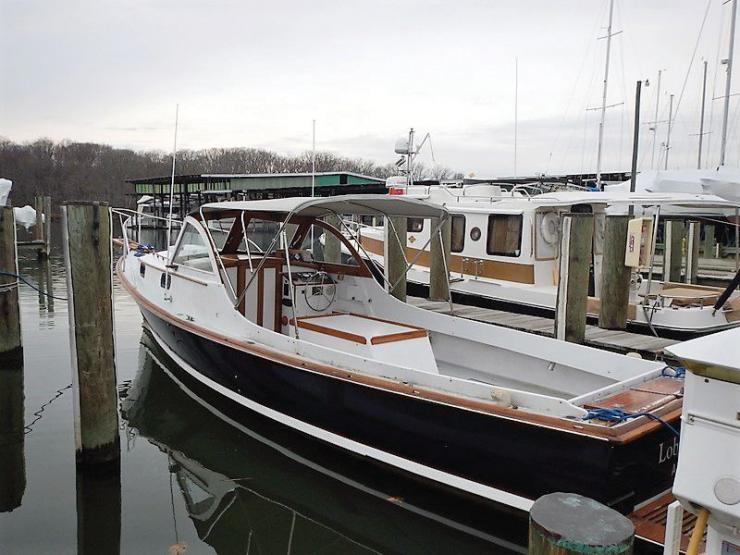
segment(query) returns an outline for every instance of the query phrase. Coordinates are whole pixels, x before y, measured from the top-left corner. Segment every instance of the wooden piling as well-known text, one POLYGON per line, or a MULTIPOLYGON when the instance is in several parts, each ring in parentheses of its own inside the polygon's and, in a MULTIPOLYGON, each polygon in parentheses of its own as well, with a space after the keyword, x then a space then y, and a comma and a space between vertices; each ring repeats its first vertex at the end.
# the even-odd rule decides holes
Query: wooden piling
POLYGON ((704 236, 702 244, 702 254, 704 258, 715 258, 715 225, 711 224, 706 224, 703 226, 704 230, 704 236))
POLYGON ((666 220, 664 228, 663 278, 664 282, 682 282, 682 260, 683 256, 682 251, 683 241, 685 234, 685 227, 683 222, 679 220, 666 220))
POLYGON ((0 509, 0 513, 12 511, 21 505, 26 486, 26 478, 24 448, 24 380, 22 359, 11 363, 4 361, 0 366, 0 454, 0 509))
POLYGON ((540 497, 530 509, 529 528, 529 543, 528 554, 533 555, 628 555, 633 552, 634 540, 634 527, 631 521, 616 511, 591 499, 575 494, 557 492, 540 497))
POLYGON ((43 224, 43 197, 38 195, 34 196, 34 203, 35 215, 36 221, 34 229, 34 239, 37 241, 43 241, 43 233, 44 229, 43 224))
POLYGON ((406 298, 406 264, 405 253, 407 242, 407 219, 404 217, 387 217, 385 225, 384 250, 385 275, 386 279, 392 288, 390 292, 393 296, 405 302, 406 298))
POLYGON ((44 218, 43 231, 43 239, 44 243, 39 252, 39 256, 46 258, 50 255, 51 245, 51 233, 52 211, 52 204, 50 196, 43 196, 42 201, 44 218))
MULTIPOLYGON (((431 240, 430 286, 429 295, 429 300, 449 300, 450 295, 449 286, 449 264, 451 249, 451 220, 449 216, 446 221, 440 229, 441 235, 441 242, 440 239, 440 233, 435 233, 431 240)), ((431 224, 430 229, 433 231, 439 224, 439 220, 435 218, 431 220, 431 224)))
POLYGON ((695 284, 697 283, 699 261, 700 231, 700 222, 696 221, 689 221, 688 226, 686 261, 686 268, 685 272, 686 278, 686 283, 695 284))
POLYGON ((604 236, 600 294, 600 307, 598 323, 600 328, 609 329, 626 329, 631 272, 631 268, 626 266, 624 262, 629 216, 615 215, 606 216, 604 236))
POLYGON ((72 357, 76 452, 77 462, 82 465, 106 463, 117 460, 120 454, 112 302, 112 256, 110 212, 107 204, 94 202, 66 203, 62 208, 65 258, 69 301, 70 336, 72 357))
POLYGON ((22 341, 19 308, 17 254, 15 221, 12 207, 0 207, 0 271, 4 272, 0 277, 0 357, 14 359, 22 358, 22 341))
POLYGON ((591 259, 593 232, 593 215, 582 213, 568 213, 563 218, 561 243, 559 263, 559 278, 555 324, 555 338, 582 344, 585 338, 586 317, 588 294, 589 272, 591 259))
MULTIPOLYGON (((323 247, 324 261, 330 263, 341 263, 341 244, 339 238, 330 233, 324 233, 325 243, 323 247)), ((325 218, 326 223, 341 231, 341 224, 338 216, 333 215, 325 218)))

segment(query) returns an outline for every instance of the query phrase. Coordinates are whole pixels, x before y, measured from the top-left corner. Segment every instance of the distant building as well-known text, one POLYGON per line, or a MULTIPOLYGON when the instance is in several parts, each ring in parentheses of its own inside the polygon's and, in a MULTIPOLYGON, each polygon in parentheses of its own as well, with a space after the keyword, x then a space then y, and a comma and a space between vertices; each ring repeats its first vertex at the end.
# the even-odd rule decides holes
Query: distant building
MULTIPOLYGON (((345 194, 368 193, 386 194, 385 179, 349 172, 318 172, 314 174, 309 173, 259 174, 219 174, 175 175, 173 191, 174 201, 173 213, 186 214, 204 203, 220 200, 252 200, 298 196, 310 196, 313 181, 315 196, 328 196, 345 194)), ((171 182, 170 176, 126 180, 135 188, 132 194, 138 201, 145 197, 151 205, 147 211, 155 215, 164 216, 169 202, 171 182)))

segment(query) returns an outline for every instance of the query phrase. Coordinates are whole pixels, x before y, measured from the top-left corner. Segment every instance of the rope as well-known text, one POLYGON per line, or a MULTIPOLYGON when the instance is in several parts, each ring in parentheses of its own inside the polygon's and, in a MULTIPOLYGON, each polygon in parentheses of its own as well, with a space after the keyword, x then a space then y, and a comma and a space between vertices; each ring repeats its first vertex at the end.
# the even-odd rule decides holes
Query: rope
POLYGON ((648 412, 643 412, 629 413, 620 408, 597 408, 589 410, 584 420, 598 419, 609 422, 620 423, 633 418, 644 416, 659 422, 678 438, 680 438, 680 433, 666 421, 658 416, 648 412))
MULTIPOLYGON (((58 297, 47 293, 43 291, 27 280, 20 275, 15 273, 2 271, 0 269, 0 275, 10 277, 14 277, 21 281, 28 286, 40 293, 50 298, 57 300, 64 301, 68 301, 68 298, 62 297, 58 297)), ((9 284, 0 287, 0 291, 3 291, 6 286, 9 290, 13 286, 17 286, 19 282, 15 281, 17 282, 9 284)))
POLYGON ((72 383, 56 391, 55 395, 46 402, 40 406, 38 410, 32 414, 36 417, 29 424, 24 427, 24 435, 26 435, 33 431, 33 426, 42 418, 45 408, 54 402, 58 398, 63 395, 64 392, 72 387, 72 383))

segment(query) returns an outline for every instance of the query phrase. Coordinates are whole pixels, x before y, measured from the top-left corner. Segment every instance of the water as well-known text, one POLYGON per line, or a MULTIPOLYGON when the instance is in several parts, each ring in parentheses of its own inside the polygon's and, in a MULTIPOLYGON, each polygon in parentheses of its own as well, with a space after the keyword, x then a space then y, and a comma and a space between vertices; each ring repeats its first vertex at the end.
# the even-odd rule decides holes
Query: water
MULTIPOLYGON (((67 302, 48 298, 23 284, 20 289, 24 350, 23 368, 0 367, 0 402, 21 409, 26 429, 21 446, 17 436, 0 435, 0 505, 14 510, 0 513, 0 554, 126 553, 197 554, 338 553, 521 553, 526 542, 526 520, 481 502, 410 479, 258 418, 232 423, 219 416, 218 407, 206 406, 183 390, 171 376, 176 369, 144 333, 138 308, 116 282, 114 289, 117 369, 122 411, 120 475, 75 475, 67 302)), ((55 244, 49 263, 38 262, 34 251, 20 250, 20 273, 46 292, 62 298, 67 295, 61 248, 55 244)), ((0 417, 0 425, 8 427, 8 420, 0 417)))

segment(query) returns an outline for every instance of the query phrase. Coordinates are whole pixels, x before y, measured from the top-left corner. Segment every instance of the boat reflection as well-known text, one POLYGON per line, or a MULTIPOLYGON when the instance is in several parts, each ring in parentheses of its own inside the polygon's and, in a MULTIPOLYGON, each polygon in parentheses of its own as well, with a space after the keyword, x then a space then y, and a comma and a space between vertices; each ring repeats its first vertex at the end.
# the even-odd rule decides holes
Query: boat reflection
POLYGON ((257 416, 232 420, 196 390, 185 389, 183 373, 144 332, 140 354, 140 372, 130 387, 122 393, 122 413, 131 433, 145 437, 168 457, 169 464, 199 538, 220 553, 309 552, 347 553, 504 553, 525 552, 526 520, 507 512, 494 512, 492 505, 407 478, 355 456, 332 448, 257 416))

